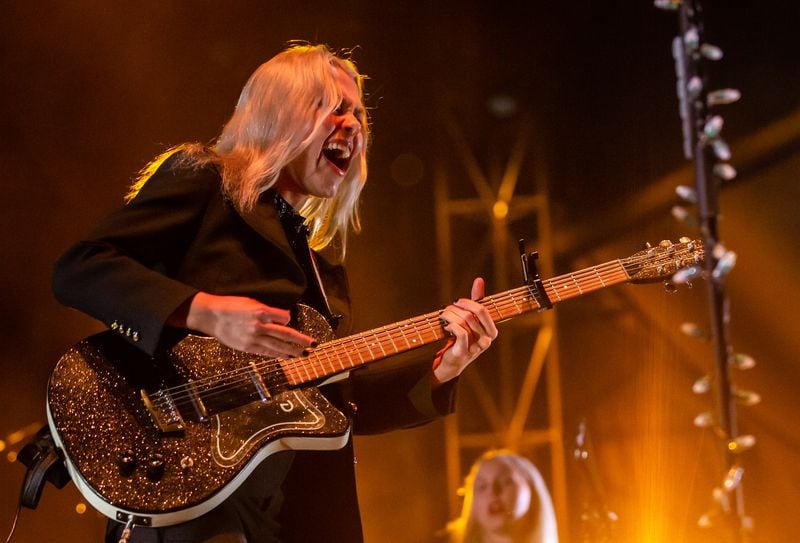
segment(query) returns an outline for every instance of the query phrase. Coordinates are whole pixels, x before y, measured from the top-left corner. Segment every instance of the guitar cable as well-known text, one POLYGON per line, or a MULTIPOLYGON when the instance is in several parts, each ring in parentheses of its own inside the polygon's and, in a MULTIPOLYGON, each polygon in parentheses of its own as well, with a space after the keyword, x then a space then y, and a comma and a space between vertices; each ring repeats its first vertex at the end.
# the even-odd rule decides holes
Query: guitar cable
POLYGON ((27 470, 20 489, 19 499, 13 522, 5 543, 10 543, 15 532, 19 517, 23 506, 32 509, 36 509, 46 482, 50 482, 59 489, 63 488, 71 479, 52 437, 48 426, 44 425, 34 436, 32 440, 21 449, 17 455, 16 460, 26 466, 27 470))
POLYGON ((23 504, 24 485, 20 488, 20 492, 18 502, 10 531, 6 539, 6 543, 10 543, 14 535, 21 512, 23 504))

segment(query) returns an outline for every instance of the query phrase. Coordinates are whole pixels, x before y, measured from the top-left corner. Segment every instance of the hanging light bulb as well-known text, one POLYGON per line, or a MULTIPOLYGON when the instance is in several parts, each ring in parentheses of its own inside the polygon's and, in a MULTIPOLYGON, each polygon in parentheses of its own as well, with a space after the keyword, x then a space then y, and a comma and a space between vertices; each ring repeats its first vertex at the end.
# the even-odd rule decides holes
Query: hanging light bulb
POLYGON ((695 381, 692 387, 692 391, 696 394, 704 394, 710 390, 710 375, 706 375, 701 377, 695 381))
POLYGON ((734 393, 737 400, 741 405, 748 406, 752 406, 756 405, 761 402, 761 396, 757 393, 753 391, 736 389, 734 393))
POLYGON ((737 255, 734 251, 728 251, 718 260, 717 264, 712 272, 712 276, 716 281, 728 275, 736 265, 737 255))
POLYGON ((709 60, 715 61, 720 60, 723 56, 723 51, 718 47, 714 45, 710 44, 702 44, 700 47, 700 52, 702 56, 709 60))
POLYGON ((675 284, 687 284, 694 280, 702 275, 702 269, 698 266, 690 266, 680 270, 673 275, 672 280, 675 284))
POLYGON ((744 468, 738 465, 733 465, 728 471, 723 482, 723 488, 726 492, 730 492, 735 489, 740 485, 742 477, 744 472, 744 468))
POLYGON ((713 173, 718 177, 723 180, 727 181, 732 179, 736 177, 737 172, 734 167, 729 164, 725 163, 717 163, 713 168, 713 173))
POLYGON ((711 143, 712 149, 715 155, 718 159, 722 161, 726 161, 730 160, 731 156, 731 152, 729 146, 723 139, 719 138, 714 138, 711 143))
POLYGON ((730 501, 728 496, 722 488, 718 487, 714 487, 712 491, 712 497, 715 503, 717 503, 722 510, 722 511, 727 513, 730 509, 730 501))
POLYGON ((708 103, 710 106, 731 104, 739 100, 741 96, 740 90, 729 88, 712 91, 708 93, 708 103))
POLYGON ((756 364, 755 359, 749 355, 742 353, 736 353, 732 359, 732 365, 738 369, 745 370, 753 368, 756 364))
POLYGON ((659 9, 667 11, 677 11, 680 5, 680 0, 654 0, 654 6, 659 9))
POLYGON ((714 115, 704 124, 704 133, 707 137, 712 138, 716 138, 720 134, 723 127, 724 122, 722 117, 718 115, 714 115))
POLYGON ((714 423, 713 416, 710 411, 706 411, 699 414, 695 417, 693 422, 696 427, 701 428, 705 428, 709 427, 714 423))
POLYGON ((678 185, 675 190, 676 194, 681 198, 686 201, 693 204, 697 204, 697 193, 695 189, 685 185, 678 185))
POLYGON ((680 325, 680 329, 682 333, 690 337, 697 339, 707 339, 707 335, 704 330, 694 323, 690 322, 685 322, 680 325))
POLYGON ((734 453, 741 453, 751 448, 755 445, 756 441, 756 437, 750 434, 745 434, 738 437, 732 440, 729 440, 727 446, 728 450, 734 453))

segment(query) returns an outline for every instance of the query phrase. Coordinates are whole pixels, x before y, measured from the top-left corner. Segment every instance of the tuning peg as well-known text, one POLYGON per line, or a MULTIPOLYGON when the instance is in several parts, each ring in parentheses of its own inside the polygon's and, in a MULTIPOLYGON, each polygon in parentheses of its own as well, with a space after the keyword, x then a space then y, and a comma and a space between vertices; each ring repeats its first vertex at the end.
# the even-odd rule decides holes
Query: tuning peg
POLYGON ((700 52, 702 56, 709 60, 714 61, 720 60, 723 56, 723 51, 718 47, 714 45, 710 44, 702 44, 700 47, 700 52))
POLYGON ((717 163, 713 168, 713 172, 716 176, 725 181, 731 180, 736 177, 737 173, 734 167, 729 164, 725 163, 717 163))
POLYGON ((690 203, 695 204, 697 203, 697 194, 696 190, 688 186, 684 185, 678 185, 675 190, 678 196, 684 200, 690 203))
POLYGON ((739 100, 741 96, 740 90, 729 88, 721 89, 709 92, 707 97, 709 106, 724 105, 733 103, 739 100))
POLYGON ((720 134, 723 127, 724 122, 722 117, 718 115, 714 115, 704 124, 704 133, 707 137, 712 138, 716 138, 720 134))
POLYGON ((726 142, 722 138, 716 137, 711 142, 712 149, 715 155, 719 160, 726 161, 730 160, 731 156, 730 148, 726 142))
POLYGON ((738 369, 745 370, 753 368, 756 364, 755 359, 749 355, 742 353, 736 353, 731 360, 731 364, 738 369))

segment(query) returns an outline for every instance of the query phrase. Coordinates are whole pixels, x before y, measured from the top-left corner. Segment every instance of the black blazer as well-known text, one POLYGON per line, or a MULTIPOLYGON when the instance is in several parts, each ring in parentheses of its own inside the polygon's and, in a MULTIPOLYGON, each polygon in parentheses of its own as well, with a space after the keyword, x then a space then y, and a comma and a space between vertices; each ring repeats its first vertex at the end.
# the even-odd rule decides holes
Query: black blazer
MULTIPOLYGON (((271 198, 263 198, 251 212, 240 215, 222 192, 220 174, 214 166, 174 167, 175 156, 166 160, 131 202, 104 220, 87 238, 70 248, 55 264, 53 286, 57 300, 103 321, 123 338, 152 356, 165 336, 166 319, 199 290, 220 295, 248 296, 275 307, 291 309, 303 295, 308 283, 282 228, 271 198)), ((350 444, 344 450, 309 453, 280 453, 267 459, 236 494, 263 501, 260 510, 276 513, 285 526, 279 530, 286 541, 361 541, 361 531, 355 492, 352 451, 350 444), (336 490, 335 512, 325 497, 331 494, 328 485, 336 490)), ((381 364, 353 372, 349 380, 322 388, 324 393, 341 407, 352 402, 358 407, 352 418, 355 433, 372 433, 422 424, 453 410, 455 386, 451 383, 431 393, 428 376, 431 358, 423 357, 420 364, 381 364)), ((350 301, 345 269, 317 255, 320 271, 332 311, 343 316, 336 331, 339 336, 350 334, 350 301)), ((256 515, 242 525, 253 541, 272 541, 273 521, 256 515)), ((219 515, 231 506, 227 504, 208 515, 219 515)), ((239 517, 244 517, 241 507, 233 507, 239 517)))

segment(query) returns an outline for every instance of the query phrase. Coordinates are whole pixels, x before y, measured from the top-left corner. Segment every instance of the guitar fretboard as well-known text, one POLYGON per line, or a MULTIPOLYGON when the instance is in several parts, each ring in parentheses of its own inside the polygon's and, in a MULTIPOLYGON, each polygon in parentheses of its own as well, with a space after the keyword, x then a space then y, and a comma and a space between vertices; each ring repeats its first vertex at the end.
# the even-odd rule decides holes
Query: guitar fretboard
MULTIPOLYGON (((281 366, 290 385, 300 385, 307 382, 314 381, 357 368, 365 364, 442 340, 447 336, 440 310, 370 330, 323 344, 306 357, 281 361, 281 366)), ((630 276, 622 260, 616 260, 557 277, 542 282, 545 293, 553 304, 609 286, 630 280, 630 276)), ((500 322, 529 312, 541 310, 545 305, 538 297, 534 287, 528 285, 485 297, 479 301, 488 311, 493 321, 500 322)))

